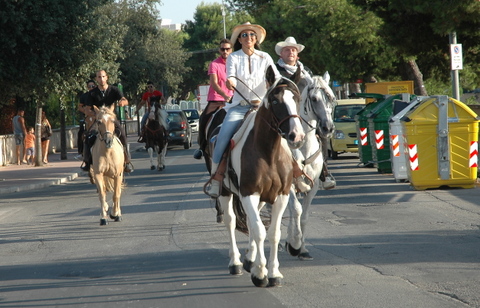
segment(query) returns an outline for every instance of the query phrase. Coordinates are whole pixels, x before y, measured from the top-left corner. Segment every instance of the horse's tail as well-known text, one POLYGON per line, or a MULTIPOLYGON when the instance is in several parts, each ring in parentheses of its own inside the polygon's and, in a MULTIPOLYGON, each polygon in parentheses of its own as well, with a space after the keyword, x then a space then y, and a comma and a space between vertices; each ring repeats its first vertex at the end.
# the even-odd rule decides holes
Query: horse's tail
POLYGON ((104 180, 105 188, 106 192, 110 192, 114 191, 114 179, 111 177, 104 176, 104 180))
MULTIPOLYGON (((114 178, 106 176, 104 176, 104 181, 105 191, 108 192, 113 192, 114 190, 114 185, 115 181, 114 178)), ((122 181, 121 187, 122 191, 125 186, 125 184, 123 180, 122 181)))

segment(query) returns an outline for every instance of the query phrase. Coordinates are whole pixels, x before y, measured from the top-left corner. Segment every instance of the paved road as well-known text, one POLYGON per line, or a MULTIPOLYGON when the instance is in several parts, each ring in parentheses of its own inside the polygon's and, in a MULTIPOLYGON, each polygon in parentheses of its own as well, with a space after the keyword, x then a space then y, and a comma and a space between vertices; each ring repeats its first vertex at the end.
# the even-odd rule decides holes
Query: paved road
MULTIPOLYGON (((223 225, 216 223, 214 205, 201 191, 206 175, 204 166, 192 158, 193 149, 176 148, 169 151, 166 170, 161 173, 150 171, 145 152, 134 152, 135 172, 128 177, 122 200, 123 221, 100 228, 98 199, 94 188, 83 175, 71 182, 32 192, 3 194, 0 204, 0 307, 63 307, 260 307, 480 307, 480 227, 479 189, 413 191, 406 183, 396 183, 391 176, 378 174, 376 170, 357 167, 358 157, 346 156, 329 163, 338 183, 337 189, 318 192, 311 209, 308 230, 308 248, 314 257, 314 261, 301 261, 283 252, 280 256, 280 269, 285 277, 283 287, 262 289, 253 286, 248 275, 233 277, 228 274, 228 252, 227 237, 223 225)), ((239 235, 239 247, 246 247, 246 237, 239 235)))

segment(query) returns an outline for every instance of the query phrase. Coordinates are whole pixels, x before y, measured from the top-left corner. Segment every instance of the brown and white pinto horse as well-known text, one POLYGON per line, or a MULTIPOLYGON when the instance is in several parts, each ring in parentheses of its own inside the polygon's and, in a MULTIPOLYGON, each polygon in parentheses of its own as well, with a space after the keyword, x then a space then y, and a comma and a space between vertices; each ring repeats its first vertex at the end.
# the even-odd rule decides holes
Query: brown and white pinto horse
POLYGON ((101 205, 101 216, 100 225, 104 225, 108 224, 107 217, 109 206, 106 200, 106 192, 113 192, 113 207, 109 214, 110 218, 116 221, 121 221, 121 214, 120 201, 123 181, 124 159, 124 151, 120 139, 114 135, 116 118, 113 104, 111 108, 103 107, 99 109, 94 105, 94 110, 96 114, 96 121, 93 128, 97 130, 97 138, 91 149, 93 163, 90 170, 93 172, 93 179, 96 185, 101 205))
POLYGON ((167 139, 168 124, 167 119, 168 115, 166 111, 161 108, 158 100, 154 101, 152 96, 151 101, 152 99, 153 104, 151 107, 149 115, 147 124, 145 126, 145 147, 149 154, 151 166, 151 170, 156 170, 161 171, 165 169, 165 160, 167 149, 168 140, 167 139), (154 164, 153 153, 154 149, 157 154, 157 168, 154 164))
MULTIPOLYGON (((275 75, 272 68, 268 68, 266 75, 267 82, 271 85, 257 112, 250 114, 253 119, 249 121, 243 134, 231 151, 230 164, 237 176, 228 175, 224 180, 224 187, 235 193, 239 198, 244 210, 236 213, 245 213, 249 230, 250 242, 243 266, 246 270, 251 272, 251 279, 255 286, 262 287, 279 285, 283 277, 279 270, 278 253, 278 246, 281 235, 280 225, 283 214, 287 205, 293 177, 293 166, 290 148, 298 148, 303 144, 304 132, 298 114, 298 105, 300 97, 297 86, 291 80, 284 78, 275 79, 275 75), (264 243, 267 232, 260 216, 260 212, 265 203, 271 204, 271 222, 268 231, 268 236, 270 244, 270 256, 267 264, 264 251, 264 243)), ((225 190, 218 199, 224 211, 224 219, 230 238, 230 257, 229 268, 231 274, 240 274, 242 265, 240 253, 237 246, 235 236, 236 212, 233 207, 238 203, 232 202, 233 197, 231 193, 225 194, 225 190)))

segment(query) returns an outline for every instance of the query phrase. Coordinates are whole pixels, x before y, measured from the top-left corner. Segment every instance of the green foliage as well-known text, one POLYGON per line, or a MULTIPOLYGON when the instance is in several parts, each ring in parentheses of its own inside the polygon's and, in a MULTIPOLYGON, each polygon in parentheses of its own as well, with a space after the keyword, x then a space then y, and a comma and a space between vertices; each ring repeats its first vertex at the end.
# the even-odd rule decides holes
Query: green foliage
MULTIPOLYGON (((214 59, 219 56, 217 52, 220 40, 224 38, 223 18, 220 4, 206 5, 202 3, 198 6, 194 16, 194 21, 187 21, 184 30, 188 37, 185 41, 183 46, 190 52, 191 58, 185 63, 191 70, 184 78, 184 82, 182 86, 182 98, 185 98, 191 90, 196 90, 199 84, 209 84, 209 78, 207 73, 209 64, 214 59)), ((249 21, 254 23, 253 18, 243 12, 235 14, 230 14, 227 12, 225 19, 226 38, 230 38, 233 27, 239 24, 249 21)))

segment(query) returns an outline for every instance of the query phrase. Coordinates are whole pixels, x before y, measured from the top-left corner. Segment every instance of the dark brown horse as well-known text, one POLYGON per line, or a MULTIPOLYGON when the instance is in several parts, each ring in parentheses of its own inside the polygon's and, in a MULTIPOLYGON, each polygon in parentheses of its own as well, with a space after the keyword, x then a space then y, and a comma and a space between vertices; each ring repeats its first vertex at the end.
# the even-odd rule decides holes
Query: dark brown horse
POLYGON ((254 285, 261 287, 279 285, 283 277, 278 268, 278 245, 280 238, 280 227, 281 219, 287 205, 293 177, 293 169, 291 148, 299 148, 303 144, 304 132, 298 114, 300 96, 297 86, 291 80, 284 78, 276 79, 272 68, 268 68, 266 75, 267 80, 271 86, 257 111, 251 114, 252 119, 244 124, 242 137, 236 140, 236 144, 231 151, 231 166, 236 176, 225 176, 223 194, 218 199, 225 213, 224 218, 230 238, 230 261, 229 266, 231 274, 240 274, 242 265, 235 237, 236 215, 246 215, 250 238, 250 243, 243 267, 250 272, 254 285), (260 216, 260 212, 265 203, 271 204, 271 223, 268 231, 270 246, 270 257, 268 263, 268 270, 264 250, 264 243, 267 232, 260 216), (235 211, 233 206, 243 206, 244 211, 235 211), (232 202, 233 194, 237 195, 240 202, 232 202))
POLYGON ((151 170, 155 170, 162 171, 165 167, 165 158, 167 150, 167 130, 168 132, 167 112, 161 108, 159 102, 152 100, 153 104, 151 108, 147 124, 145 126, 145 146, 149 154, 151 165, 151 170), (154 150, 157 154, 157 168, 154 164, 153 154, 154 150))

